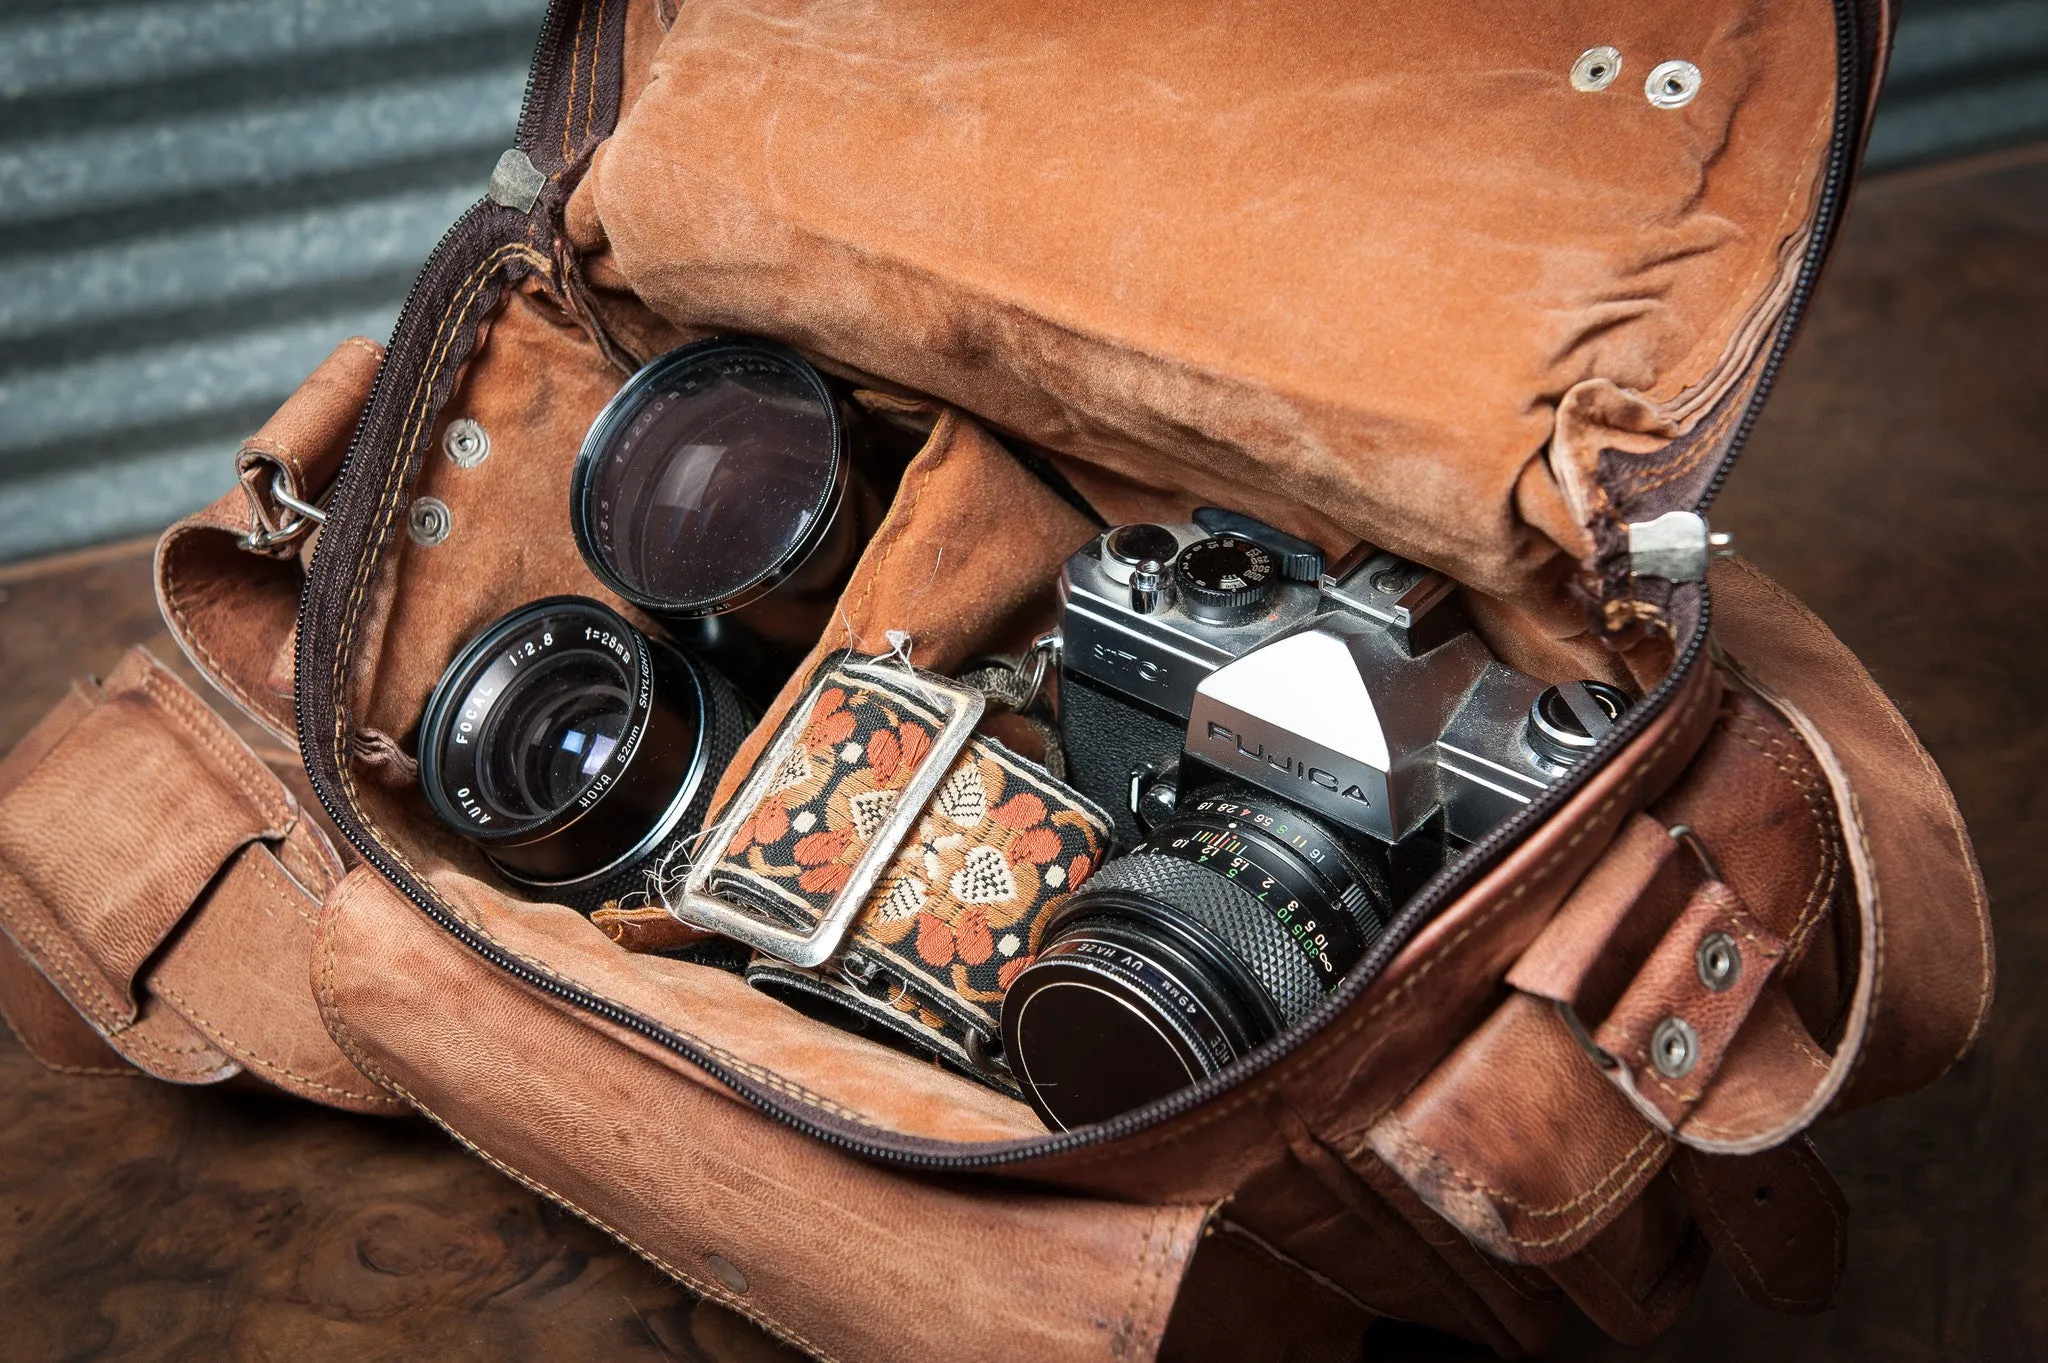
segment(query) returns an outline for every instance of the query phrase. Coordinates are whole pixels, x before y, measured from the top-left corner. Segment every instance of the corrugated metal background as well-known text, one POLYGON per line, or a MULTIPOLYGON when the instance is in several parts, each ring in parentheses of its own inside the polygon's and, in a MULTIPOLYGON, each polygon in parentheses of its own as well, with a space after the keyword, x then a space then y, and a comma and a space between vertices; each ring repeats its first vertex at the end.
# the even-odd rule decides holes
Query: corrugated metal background
MULTIPOLYGON (((345 334, 386 335, 415 270, 449 222, 480 193, 499 152, 509 144, 543 0, 145 0, 141 3, 0 0, 0 562, 154 530, 227 486, 233 448, 345 334)), ((1907 0, 1893 72, 1871 147, 1871 163, 1883 168, 2048 134, 2048 0, 1907 0)))
POLYGON ((415 271, 447 225, 479 194, 499 153, 509 145, 545 0, 147 0, 140 4, 0 0, 0 560, 153 530, 224 490, 234 448, 345 334, 387 335, 415 271))

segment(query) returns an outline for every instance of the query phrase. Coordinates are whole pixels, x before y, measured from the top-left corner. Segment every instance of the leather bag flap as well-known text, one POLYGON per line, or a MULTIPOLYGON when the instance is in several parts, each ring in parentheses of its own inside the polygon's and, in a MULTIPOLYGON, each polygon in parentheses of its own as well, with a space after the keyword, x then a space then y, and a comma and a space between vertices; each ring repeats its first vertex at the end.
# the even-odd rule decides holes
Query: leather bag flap
POLYGON ((1590 560, 1596 519, 1689 506, 1726 445, 1813 241, 1833 139, 1853 138, 1861 107, 1836 110, 1837 9, 1826 0, 1719 0, 1686 6, 1156 5, 964 7, 915 1, 878 8, 712 2, 683 5, 567 218, 601 283, 627 289, 679 327, 768 333, 861 372, 945 399, 1079 461, 1082 488, 1234 505, 1340 548, 1362 536, 1501 597, 1558 606, 1560 556, 1590 560), (1605 46, 1617 59, 1593 81, 1581 58, 1605 46))

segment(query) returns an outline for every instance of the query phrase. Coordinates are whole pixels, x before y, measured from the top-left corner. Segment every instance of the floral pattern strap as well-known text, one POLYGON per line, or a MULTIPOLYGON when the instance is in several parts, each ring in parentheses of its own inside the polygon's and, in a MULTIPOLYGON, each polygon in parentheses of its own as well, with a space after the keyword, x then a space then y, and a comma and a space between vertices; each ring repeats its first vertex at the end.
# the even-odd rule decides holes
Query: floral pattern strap
MULTIPOLYGON (((812 971, 758 953, 746 971, 749 981, 774 991, 826 998, 984 1082, 1013 1093, 1017 1086, 990 1060, 1004 991, 1035 955, 1049 913, 1104 859, 1111 823, 1103 811, 1039 767, 986 736, 976 736, 961 753, 874 890, 836 958, 812 971)), ((706 887, 711 893, 806 929, 820 920, 930 749, 944 717, 919 695, 912 673, 901 681, 846 670, 844 655, 814 678, 806 728, 754 809, 735 813, 724 851, 706 887)))

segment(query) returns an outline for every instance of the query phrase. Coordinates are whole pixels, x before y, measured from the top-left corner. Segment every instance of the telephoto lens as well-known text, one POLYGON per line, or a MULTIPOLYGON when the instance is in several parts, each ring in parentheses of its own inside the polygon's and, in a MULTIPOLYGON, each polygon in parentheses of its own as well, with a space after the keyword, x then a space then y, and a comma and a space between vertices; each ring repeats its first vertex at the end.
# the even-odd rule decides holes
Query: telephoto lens
POLYGON ((820 592, 837 585, 861 548, 861 516, 843 514, 860 479, 852 467, 848 427, 826 379, 800 355, 765 341, 729 336, 681 348, 651 361, 629 380, 590 426, 573 471, 571 520, 577 543, 592 571, 622 598, 670 621, 739 610, 771 591, 820 592))
POLYGON ((713 786, 751 726, 745 709, 723 677, 681 651, 644 635, 612 609, 588 597, 564 596, 536 601, 501 618, 459 650, 425 707, 419 734, 420 780, 429 803, 440 820, 481 847, 508 881, 586 911, 649 885, 649 877, 700 827, 713 786))
POLYGON ((1231 786, 1188 798, 1129 855, 1107 862, 1048 922, 1038 958, 1016 978, 1005 997, 1000 1024, 1007 1061, 1039 1115, 1054 1129, 1069 1129, 1105 1119, 1198 1082, 1308 1015, 1376 941, 1391 909, 1381 868, 1322 824, 1267 794, 1231 786))

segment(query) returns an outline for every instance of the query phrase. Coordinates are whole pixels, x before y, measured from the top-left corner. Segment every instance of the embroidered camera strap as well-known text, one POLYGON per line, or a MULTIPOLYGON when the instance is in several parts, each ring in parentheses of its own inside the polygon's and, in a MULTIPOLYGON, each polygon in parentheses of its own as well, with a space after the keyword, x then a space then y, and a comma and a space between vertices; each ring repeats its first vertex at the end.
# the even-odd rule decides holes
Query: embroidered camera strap
MULTIPOLYGON (((967 741, 871 892, 835 955, 812 970, 757 952, 745 975, 768 990, 827 1000, 987 1083, 1013 1093, 1017 1086, 991 1057, 1003 993, 1036 952, 1048 914, 1102 861, 1109 842, 1110 819, 1084 797, 996 741, 980 734, 967 741)), ((780 763, 759 798, 721 823, 731 832, 706 885, 712 894, 803 930, 815 927, 895 810, 901 792, 927 761, 944 759, 933 744, 947 717, 914 672, 843 655, 823 666, 764 760, 780 763)))

